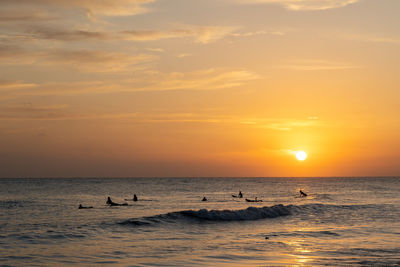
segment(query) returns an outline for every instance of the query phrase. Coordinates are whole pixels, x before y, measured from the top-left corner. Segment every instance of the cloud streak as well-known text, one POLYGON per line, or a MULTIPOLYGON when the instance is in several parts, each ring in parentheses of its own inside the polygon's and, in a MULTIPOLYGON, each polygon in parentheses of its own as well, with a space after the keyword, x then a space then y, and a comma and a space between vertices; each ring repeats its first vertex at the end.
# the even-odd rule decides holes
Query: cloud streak
POLYGON ((10 8, 25 8, 48 9, 49 7, 67 9, 75 9, 80 10, 90 15, 120 16, 130 15, 134 15, 142 13, 148 11, 145 7, 145 5, 154 1, 154 0, 83 0, 17 0, 19 1, 11 0, 1 0, 2 6, 10 8))
POLYGON ((132 70, 135 65, 153 61, 155 56, 147 54, 130 54, 110 51, 94 50, 87 50, 83 49, 77 50, 57 49, 38 51, 29 51, 16 46, 6 45, 0 45, 0 65, 25 65, 34 64, 37 66, 50 66, 65 67, 87 72, 110 72, 127 71, 132 70))
MULTIPOLYGON (((255 74, 245 70, 233 70, 210 69, 206 70, 185 73, 181 72, 165 73, 154 73, 151 75, 147 75, 143 72, 136 79, 108 82, 104 81, 98 82, 54 83, 46 83, 30 87, 22 88, 26 90, 8 91, 9 95, 15 98, 26 96, 70 95, 93 94, 104 94, 128 92, 184 91, 198 91, 219 90, 241 86, 251 81, 260 78, 255 74)), ((104 68, 103 63, 100 68, 104 68)))
POLYGON ((60 27, 53 27, 37 25, 35 26, 25 26, 25 28, 20 26, 19 32, 14 33, 15 36, 19 36, 19 40, 52 40, 68 42, 87 41, 133 41, 138 42, 155 41, 167 39, 187 38, 191 38, 200 43, 205 44, 211 43, 228 36, 239 36, 232 33, 237 29, 234 27, 205 26, 190 25, 181 27, 181 28, 169 30, 128 30, 115 32, 82 30, 67 30, 60 27))
POLYGON ((313 10, 325 10, 335 8, 339 8, 343 7, 359 2, 359 0, 237 0, 242 4, 276 4, 281 5, 290 10, 300 11, 313 10))
POLYGON ((302 71, 313 71, 334 70, 341 70, 356 69, 361 68, 358 66, 344 63, 340 63, 321 60, 302 60, 304 61, 299 61, 293 64, 291 64, 280 66, 280 68, 285 69, 295 70, 302 71))

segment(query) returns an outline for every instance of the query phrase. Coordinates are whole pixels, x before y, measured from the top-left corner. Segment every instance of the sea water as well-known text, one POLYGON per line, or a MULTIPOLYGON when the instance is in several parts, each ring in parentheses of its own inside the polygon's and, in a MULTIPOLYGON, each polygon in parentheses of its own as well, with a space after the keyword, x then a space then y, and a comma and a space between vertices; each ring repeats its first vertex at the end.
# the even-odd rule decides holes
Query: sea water
POLYGON ((366 265, 400 266, 400 178, 369 178, 144 178, 0 179, 0 266, 56 266, 75 265, 92 266, 96 265, 113 266, 275 266, 279 265, 332 266, 366 265), (109 195, 114 202, 130 204, 127 206, 107 206, 105 202, 109 195), (246 202, 245 198, 252 199, 256 197, 263 202, 246 202), (78 209, 79 204, 94 207, 91 209, 78 209), (307 197, 299 197, 299 189, 307 193, 307 197), (243 192, 243 198, 235 198, 239 191, 243 192), (133 194, 138 196, 139 201, 132 202, 133 194), (201 201, 204 196, 208 201, 201 201))

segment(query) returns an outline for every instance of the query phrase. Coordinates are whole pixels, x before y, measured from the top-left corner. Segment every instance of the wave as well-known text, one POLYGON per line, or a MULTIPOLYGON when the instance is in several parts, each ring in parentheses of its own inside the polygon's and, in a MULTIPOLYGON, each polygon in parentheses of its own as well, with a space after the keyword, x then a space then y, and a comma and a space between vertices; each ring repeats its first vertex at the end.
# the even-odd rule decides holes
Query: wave
POLYGON ((337 212, 344 212, 355 211, 362 209, 374 208, 376 210, 380 209, 375 205, 340 205, 318 204, 292 205, 287 205, 277 204, 279 205, 260 207, 248 207, 247 209, 235 210, 209 210, 205 209, 197 210, 185 210, 146 217, 136 218, 131 219, 118 223, 124 225, 140 226, 157 224, 160 223, 175 223, 183 221, 190 222, 196 221, 199 222, 205 221, 214 222, 241 221, 246 221, 282 217, 280 216, 297 215, 301 214, 304 215, 313 215, 326 213, 331 214, 337 212))
POLYGON ((149 225, 154 223, 169 222, 175 222, 185 220, 210 221, 237 221, 256 220, 270 218, 274 218, 282 216, 286 216, 291 214, 289 207, 281 204, 269 207, 262 207, 258 208, 254 207, 250 207, 246 209, 238 210, 211 210, 203 209, 195 211, 196 210, 186 210, 146 217, 132 219, 119 223, 123 225, 136 225, 134 226, 149 225))

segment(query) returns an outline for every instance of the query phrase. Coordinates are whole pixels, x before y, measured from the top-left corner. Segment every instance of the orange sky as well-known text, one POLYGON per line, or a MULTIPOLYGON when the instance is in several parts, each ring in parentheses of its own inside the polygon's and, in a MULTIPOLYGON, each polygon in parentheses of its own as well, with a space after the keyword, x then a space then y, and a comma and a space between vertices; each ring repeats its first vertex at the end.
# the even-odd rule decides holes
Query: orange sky
POLYGON ((400 78, 397 71, 400 58, 400 2, 396 0, 149 0, 105 0, 101 1, 77 0, 4 0, 0 10, 0 177, 187 176, 388 176, 400 174, 400 78), (295 159, 294 151, 305 150, 309 156, 303 163, 295 159))

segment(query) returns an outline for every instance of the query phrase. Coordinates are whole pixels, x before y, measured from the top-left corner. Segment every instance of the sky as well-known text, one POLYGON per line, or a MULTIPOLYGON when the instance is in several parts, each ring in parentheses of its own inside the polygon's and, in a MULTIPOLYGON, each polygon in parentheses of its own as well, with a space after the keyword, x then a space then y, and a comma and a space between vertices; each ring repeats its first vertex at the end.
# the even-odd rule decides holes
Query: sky
POLYGON ((398 72, 400 57, 400 0, 77 0, 0 0, 0 177, 122 177, 285 176, 400 176, 400 76, 398 72), (295 151, 305 151, 309 157, 303 161, 296 160, 295 151))

